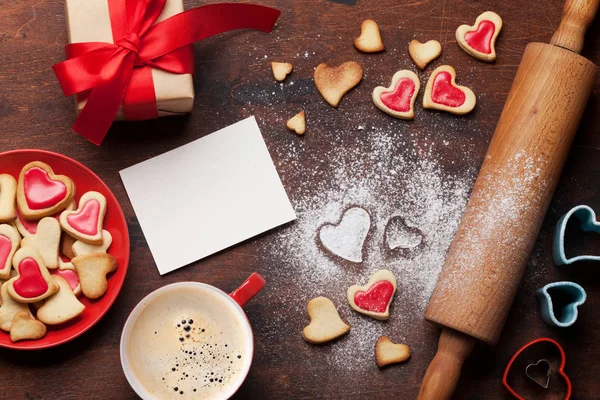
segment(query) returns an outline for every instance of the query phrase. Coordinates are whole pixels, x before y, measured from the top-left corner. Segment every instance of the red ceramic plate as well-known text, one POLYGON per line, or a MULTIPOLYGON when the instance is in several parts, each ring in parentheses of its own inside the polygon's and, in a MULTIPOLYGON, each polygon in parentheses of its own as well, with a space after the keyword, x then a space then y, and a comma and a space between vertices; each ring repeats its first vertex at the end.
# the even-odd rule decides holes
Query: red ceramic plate
POLYGON ((85 192, 92 190, 102 193, 107 198, 107 210, 104 222, 104 228, 112 233, 113 241, 108 252, 117 259, 118 267, 116 271, 108 277, 108 290, 101 298, 94 301, 80 295, 79 299, 86 307, 83 313, 75 319, 64 324, 52 327, 48 326, 47 334, 43 338, 36 340, 25 340, 13 343, 7 332, 0 331, 0 346, 20 350, 28 350, 48 348, 64 343, 77 337, 85 332, 98 322, 114 302, 123 284, 125 278, 129 260, 130 245, 127 224, 121 208, 117 200, 113 194, 101 179, 85 166, 63 155, 43 150, 17 150, 0 153, 0 173, 9 173, 17 179, 23 166, 32 161, 41 161, 51 166, 56 174, 62 174, 72 178, 76 186, 76 201, 85 192))

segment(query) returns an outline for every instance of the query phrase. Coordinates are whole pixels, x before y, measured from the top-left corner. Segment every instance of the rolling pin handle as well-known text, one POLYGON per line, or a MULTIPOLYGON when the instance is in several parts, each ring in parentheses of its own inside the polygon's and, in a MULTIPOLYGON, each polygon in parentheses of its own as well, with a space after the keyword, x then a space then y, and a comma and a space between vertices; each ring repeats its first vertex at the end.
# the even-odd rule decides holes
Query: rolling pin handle
POLYGON ((584 42, 584 35, 594 18, 600 4, 600 0, 566 0, 560 24, 558 28, 551 39, 550 44, 568 49, 580 55, 584 42))
POLYGON ((418 396, 418 400, 446 400, 451 399, 459 380, 463 363, 471 353, 475 344, 475 339, 469 336, 454 330, 448 328, 444 328, 440 336, 437 353, 429 366, 424 377, 418 396))

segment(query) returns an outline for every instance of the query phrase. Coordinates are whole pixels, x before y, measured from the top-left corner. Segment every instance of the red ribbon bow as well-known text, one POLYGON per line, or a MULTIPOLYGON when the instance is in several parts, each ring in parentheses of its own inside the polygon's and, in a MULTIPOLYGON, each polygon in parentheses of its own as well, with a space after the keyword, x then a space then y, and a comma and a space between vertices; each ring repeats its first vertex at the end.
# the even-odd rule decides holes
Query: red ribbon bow
POLYGON ((155 24, 165 5, 166 0, 108 0, 114 43, 92 42, 68 44, 65 49, 68 60, 52 66, 66 96, 81 93, 89 96, 73 127, 76 132, 98 145, 102 142, 122 103, 126 119, 148 119, 157 117, 156 100, 151 72, 151 67, 179 74, 194 73, 194 57, 192 43, 216 34, 231 30, 246 28, 270 32, 280 15, 280 11, 272 8, 250 4, 216 4, 198 7, 173 16, 155 24))

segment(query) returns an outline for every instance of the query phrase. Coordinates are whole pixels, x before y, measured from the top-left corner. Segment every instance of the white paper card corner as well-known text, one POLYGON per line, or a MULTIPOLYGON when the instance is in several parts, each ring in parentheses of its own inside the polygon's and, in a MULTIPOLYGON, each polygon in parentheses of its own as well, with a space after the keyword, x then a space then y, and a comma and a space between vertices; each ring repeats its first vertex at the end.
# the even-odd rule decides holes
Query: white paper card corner
POLYGON ((296 216, 279 177, 254 117, 250 117, 241 121, 173 150, 120 171, 121 177, 154 259, 161 275, 208 256, 278 226, 294 220, 296 216))

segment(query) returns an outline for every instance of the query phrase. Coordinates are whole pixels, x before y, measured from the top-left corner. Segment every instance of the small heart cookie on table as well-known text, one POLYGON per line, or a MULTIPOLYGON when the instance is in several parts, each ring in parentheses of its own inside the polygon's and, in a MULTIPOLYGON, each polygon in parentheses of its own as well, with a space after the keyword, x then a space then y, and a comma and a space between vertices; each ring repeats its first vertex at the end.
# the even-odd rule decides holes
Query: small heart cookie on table
POLYGON ((46 335, 47 328, 43 323, 35 319, 28 310, 18 312, 14 317, 10 329, 10 338, 12 342, 16 342, 20 340, 30 339, 31 340, 39 339, 46 335))
POLYGON ((16 217, 16 199, 17 183, 14 177, 9 174, 0 174, 0 222, 4 223, 13 221, 16 217))
POLYGON ((301 112, 297 114, 289 120, 288 120, 286 125, 289 130, 293 131, 297 134, 302 136, 305 132, 306 126, 305 113, 306 112, 302 111, 301 112))
POLYGON ((418 77, 414 72, 407 70, 402 70, 397 72, 393 75, 391 83, 389 87, 385 87, 379 86, 374 89, 372 96, 372 100, 376 107, 388 114, 394 117, 402 119, 414 119, 414 104, 420 87, 420 83, 418 77))
POLYGON ((43 259, 35 249, 30 247, 23 247, 17 251, 13 257, 13 266, 18 275, 5 282, 9 295, 17 301, 24 303, 34 303, 47 298, 51 296, 59 290, 59 287, 52 278, 45 264, 43 259))
POLYGON ((95 191, 86 192, 79 200, 79 207, 75 210, 65 210, 60 216, 60 224, 65 232, 75 238, 90 244, 102 245, 102 230, 103 222, 107 207, 107 202, 105 197, 100 193, 95 191))
POLYGON ((417 40, 412 40, 409 44, 408 48, 409 54, 411 58, 415 64, 419 69, 424 70, 427 65, 438 57, 440 56, 442 49, 441 44, 436 40, 430 40, 425 43, 422 43, 417 40))
POLYGON ((389 319, 389 310, 397 285, 396 280, 392 272, 388 270, 379 270, 371 277, 366 285, 362 286, 354 285, 348 288, 347 295, 348 301, 351 307, 355 310, 376 319, 385 320, 389 319))
POLYGON ((288 75, 292 72, 293 68, 292 64, 290 63, 278 62, 272 62, 271 65, 274 78, 278 81, 284 81, 288 75))
POLYGON ((337 108, 344 95, 357 85, 362 80, 363 74, 363 69, 359 64, 353 61, 348 61, 337 67, 331 67, 324 63, 318 65, 314 72, 314 82, 319 92, 328 104, 337 108))
POLYGON ((490 62, 496 60, 495 42, 502 28, 503 22, 499 15, 491 11, 487 11, 478 16, 473 26, 465 25, 459 26, 456 31, 456 39, 460 47, 468 54, 480 60, 490 62))
POLYGON ((382 368, 388 365, 405 361, 410 357, 410 351, 409 347, 403 344, 396 344, 392 342, 388 336, 380 336, 375 345, 375 360, 378 367, 382 368))
POLYGON ((55 269, 59 267, 59 248, 61 233, 60 223, 53 217, 46 217, 39 221, 36 229, 36 233, 23 239, 21 243, 21 247, 30 247, 35 248, 43 259, 47 268, 51 269, 55 269))
POLYGON ((62 175, 56 175, 50 166, 37 160, 24 166, 20 173, 17 185, 17 205, 24 218, 28 220, 37 219, 52 215, 64 209, 72 200, 75 194, 75 185, 69 177, 62 175))
POLYGON ((75 268, 80 281, 81 289, 84 295, 90 299, 96 299, 104 295, 108 287, 107 274, 116 270, 118 266, 115 257, 109 254, 103 253, 87 254, 73 258, 71 262, 75 268))
POLYGON ((454 68, 448 65, 442 65, 433 71, 427 83, 423 99, 423 106, 424 108, 441 110, 460 115, 466 114, 473 110, 476 104, 476 97, 472 90, 467 87, 457 85, 455 81, 456 77, 456 72, 454 68))
POLYGON ((338 313, 335 306, 331 300, 325 297, 319 297, 311 300, 308 304, 307 310, 311 321, 309 325, 304 328, 303 333, 303 337, 307 342, 315 344, 321 344, 335 339, 349 332, 350 328, 341 318, 338 313))
POLYGON ((384 51, 385 47, 382 40, 380 30, 378 25, 375 21, 371 19, 366 19, 361 24, 361 33, 359 37, 355 39, 354 46, 360 51, 366 53, 372 53, 384 51))
POLYGON ((13 256, 19 247, 21 240, 21 238, 17 230, 13 226, 6 224, 0 224, 0 279, 4 280, 9 278, 11 273, 13 256))
POLYGON ((85 307, 77 298, 73 292, 69 283, 62 276, 53 276, 60 288, 58 292, 46 300, 44 304, 37 310, 37 318, 42 322, 49 325, 56 325, 61 324, 75 318, 83 312, 85 307))

